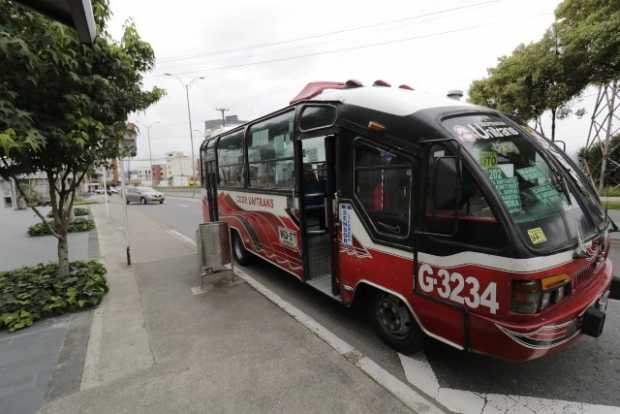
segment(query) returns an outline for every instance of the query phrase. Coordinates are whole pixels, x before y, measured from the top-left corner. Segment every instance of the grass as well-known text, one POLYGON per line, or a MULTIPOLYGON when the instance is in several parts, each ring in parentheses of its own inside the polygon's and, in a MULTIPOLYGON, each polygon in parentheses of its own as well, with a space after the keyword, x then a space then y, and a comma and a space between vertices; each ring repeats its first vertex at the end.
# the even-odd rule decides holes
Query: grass
POLYGON ((78 199, 74 201, 74 206, 87 205, 99 204, 99 201, 95 200, 87 199, 78 199))
POLYGON ((620 203, 616 202, 605 202, 603 203, 604 207, 605 207, 611 210, 620 210, 620 203))

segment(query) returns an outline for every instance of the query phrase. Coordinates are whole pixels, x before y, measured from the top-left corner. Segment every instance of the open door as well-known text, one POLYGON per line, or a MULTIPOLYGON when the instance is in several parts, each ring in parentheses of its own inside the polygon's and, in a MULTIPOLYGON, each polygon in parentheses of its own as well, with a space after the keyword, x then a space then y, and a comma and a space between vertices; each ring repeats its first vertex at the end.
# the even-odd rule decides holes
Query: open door
POLYGON ((319 290, 331 296, 337 295, 334 268, 334 221, 332 205, 335 191, 335 170, 333 160, 335 136, 317 136, 301 139, 300 163, 302 176, 300 182, 300 204, 302 215, 301 223, 302 229, 302 244, 304 251, 304 271, 306 281, 319 290))

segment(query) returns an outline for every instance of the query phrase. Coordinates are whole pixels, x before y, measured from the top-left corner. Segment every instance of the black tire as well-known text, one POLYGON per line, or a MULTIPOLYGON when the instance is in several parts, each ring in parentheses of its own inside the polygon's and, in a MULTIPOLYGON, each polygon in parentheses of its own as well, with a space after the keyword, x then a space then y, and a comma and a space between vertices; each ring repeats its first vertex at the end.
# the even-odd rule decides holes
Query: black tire
POLYGON ((252 257, 251 253, 246 250, 241 239, 235 230, 232 233, 232 246, 233 254, 235 261, 239 264, 243 266, 249 265, 252 261, 252 257))
POLYGON ((130 202, 127 198, 126 200, 126 204, 129 205, 130 203, 130 202))
POLYGON ((164 204, 164 200, 160 200, 160 204, 164 204))
POLYGON ((147 204, 147 200, 143 197, 142 196, 140 200, 143 205, 146 205, 147 204))
POLYGON ((406 304, 402 300, 395 296, 384 292, 378 292, 374 297, 372 309, 372 317, 373 323, 378 334, 386 343, 399 352, 406 354, 412 354, 420 351, 423 347, 424 335, 406 304))

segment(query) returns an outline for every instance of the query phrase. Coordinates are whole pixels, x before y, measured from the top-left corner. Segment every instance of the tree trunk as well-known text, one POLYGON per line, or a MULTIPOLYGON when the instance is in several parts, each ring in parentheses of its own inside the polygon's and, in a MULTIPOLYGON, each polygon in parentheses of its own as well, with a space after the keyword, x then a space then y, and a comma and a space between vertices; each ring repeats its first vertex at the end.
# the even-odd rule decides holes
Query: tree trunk
POLYGON ((552 142, 555 141, 555 137, 556 121, 556 113, 557 109, 556 108, 552 108, 554 109, 551 109, 552 122, 551 127, 551 140, 552 142))
POLYGON ((61 230, 59 236, 57 245, 58 253, 58 275, 65 277, 69 275, 69 266, 68 243, 67 230, 61 230))

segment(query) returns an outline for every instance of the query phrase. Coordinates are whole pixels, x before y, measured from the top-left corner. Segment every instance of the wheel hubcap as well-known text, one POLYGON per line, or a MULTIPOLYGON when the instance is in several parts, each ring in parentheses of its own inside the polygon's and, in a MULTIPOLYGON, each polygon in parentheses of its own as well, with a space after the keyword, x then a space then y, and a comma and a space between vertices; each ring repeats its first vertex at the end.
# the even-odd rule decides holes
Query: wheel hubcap
POLYGON ((412 322, 410 314, 404 303, 398 299, 392 296, 385 296, 379 304, 377 311, 378 320, 384 330, 391 335, 400 338, 408 336, 412 328, 412 322))

